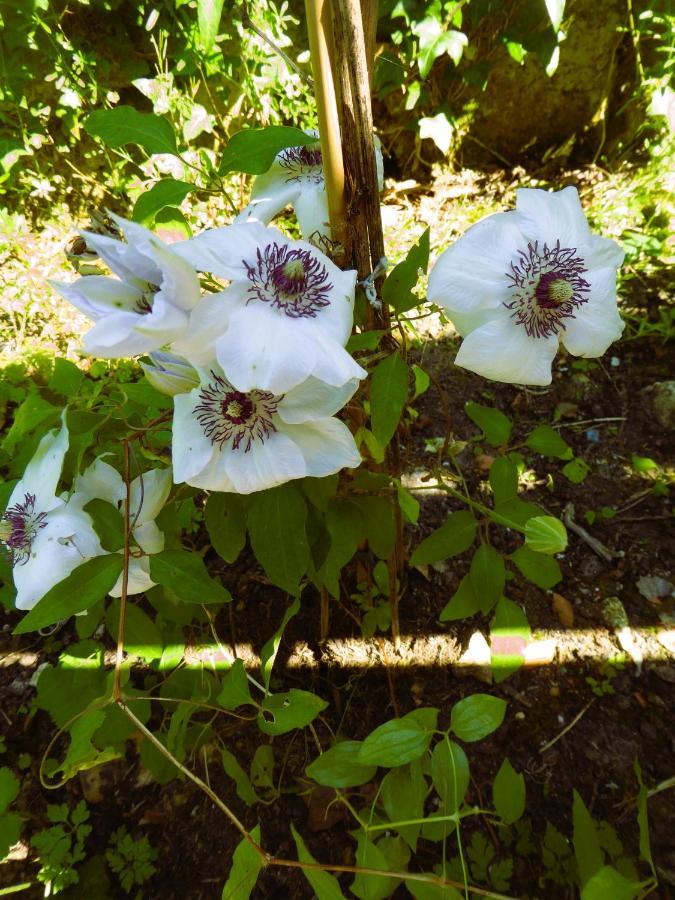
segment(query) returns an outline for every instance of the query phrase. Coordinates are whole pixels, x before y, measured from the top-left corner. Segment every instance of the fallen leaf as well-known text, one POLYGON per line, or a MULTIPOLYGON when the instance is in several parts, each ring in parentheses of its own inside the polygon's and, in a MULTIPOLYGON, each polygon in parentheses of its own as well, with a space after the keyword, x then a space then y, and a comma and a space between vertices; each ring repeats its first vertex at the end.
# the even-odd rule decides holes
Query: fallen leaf
POLYGON ((554 592, 552 596, 552 607, 561 624, 567 628, 572 628, 574 624, 574 610, 572 604, 562 595, 554 592))
POLYGON ((488 454, 481 454, 476 456, 474 461, 476 466, 480 471, 485 472, 489 471, 494 461, 494 457, 488 454))

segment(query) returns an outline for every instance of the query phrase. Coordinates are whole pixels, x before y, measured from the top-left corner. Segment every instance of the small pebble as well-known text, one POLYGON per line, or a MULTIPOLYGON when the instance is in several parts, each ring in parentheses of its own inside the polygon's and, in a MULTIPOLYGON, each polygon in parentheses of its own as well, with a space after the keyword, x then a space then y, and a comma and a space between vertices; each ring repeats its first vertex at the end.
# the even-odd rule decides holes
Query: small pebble
POLYGON ((610 358, 610 365, 613 367, 617 367, 619 366, 621 361, 618 357, 614 356, 610 358))
POLYGON ((588 429, 585 431, 585 435, 588 441, 594 443, 600 443, 600 432, 596 429, 588 429))
POLYGON ((525 719, 525 713, 521 711, 517 711, 515 715, 515 719, 519 721, 521 721, 525 719))

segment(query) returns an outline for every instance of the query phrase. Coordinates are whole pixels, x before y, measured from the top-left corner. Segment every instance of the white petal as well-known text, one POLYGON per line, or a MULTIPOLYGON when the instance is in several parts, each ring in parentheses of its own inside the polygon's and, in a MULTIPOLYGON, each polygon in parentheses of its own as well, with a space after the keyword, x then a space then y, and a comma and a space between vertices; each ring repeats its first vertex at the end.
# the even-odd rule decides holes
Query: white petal
POLYGON ((501 308, 482 308, 468 312, 459 312, 456 310, 446 311, 446 314, 450 319, 453 325, 460 335, 464 337, 472 331, 484 324, 496 318, 501 318, 501 308))
POLYGON ((251 201, 248 205, 234 220, 234 224, 240 224, 252 221, 256 221, 267 224, 288 205, 296 200, 299 193, 299 184, 286 184, 287 173, 283 174, 278 171, 258 177, 254 184, 251 201))
MULTIPOLYGON (((161 273, 158 267, 149 259, 137 251, 132 244, 106 236, 84 231, 82 234, 86 241, 115 274, 125 281, 142 288, 149 284, 159 285, 161 279, 161 273)), ((121 224, 125 227, 130 224, 118 219, 121 224)), ((140 229, 142 226, 134 226, 140 229)))
POLYGON ((125 496, 125 487, 123 479, 119 472, 112 466, 99 457, 82 474, 77 476, 74 483, 74 493, 71 498, 71 502, 76 500, 80 506, 84 506, 91 500, 96 498, 104 500, 117 507, 125 496))
POLYGON ((588 269, 592 269, 610 267, 614 267, 618 268, 622 264, 625 255, 622 247, 614 240, 596 235, 591 235, 589 243, 583 252, 584 260, 588 269))
POLYGON ((352 381, 365 378, 367 373, 340 344, 333 340, 321 330, 314 328, 312 336, 313 343, 316 350, 316 361, 312 371, 313 376, 331 385, 340 386, 352 381))
POLYGON ((153 236, 153 240, 139 246, 139 251, 150 258, 158 266, 162 277, 159 285, 162 293, 171 304, 183 310, 191 310, 198 301, 200 296, 200 288, 198 279, 194 269, 186 260, 169 248, 157 237, 153 236))
POLYGON ((142 551, 146 554, 152 554, 161 552, 164 548, 165 544, 165 536, 154 521, 149 521, 133 528, 133 539, 142 551))
POLYGON ((215 356, 215 341, 226 332, 230 317, 234 312, 245 307, 248 290, 247 286, 232 283, 225 291, 205 295, 191 312, 187 330, 174 344, 174 349, 194 365, 203 366, 209 363, 215 356))
POLYGON ((470 312, 478 309, 498 307, 509 299, 509 283, 508 275, 512 261, 516 258, 519 250, 526 249, 527 241, 518 227, 515 214, 511 211, 488 216, 474 225, 439 257, 429 276, 427 291, 427 299, 454 312, 470 312))
POLYGON ((130 486, 130 518, 138 527, 155 519, 162 509, 170 492, 172 483, 172 477, 170 468, 147 471, 133 480, 130 486))
POLYGON ((321 477, 338 472, 344 468, 356 468, 361 464, 361 458, 352 435, 344 423, 335 418, 325 418, 299 425, 284 425, 283 430, 298 446, 304 458, 307 476, 321 477))
POLYGON ((276 229, 265 226, 258 222, 250 222, 231 225, 207 231, 187 241, 172 245, 172 250, 192 265, 197 271, 208 272, 225 279, 247 281, 246 269, 243 259, 255 261, 257 249, 273 242, 285 244, 289 241, 276 229))
POLYGON ((578 248, 582 245, 587 244, 590 238, 590 230, 580 202, 577 189, 571 186, 557 192, 550 192, 539 189, 521 188, 516 191, 516 209, 521 227, 529 239, 539 241, 540 247, 544 242, 550 247, 554 246, 559 239, 562 248, 578 248))
POLYGON ((345 406, 357 390, 359 383, 358 379, 353 379, 341 386, 333 386, 311 377, 285 394, 277 409, 278 415, 287 424, 300 424, 306 422, 330 417, 345 406))
POLYGON ((131 312, 136 311, 137 305, 143 296, 141 290, 118 279, 105 276, 97 276, 91 275, 81 277, 71 284, 67 284, 54 281, 50 282, 57 291, 77 308, 92 319, 97 320, 115 311, 124 311, 131 312))
POLYGON ((558 339, 554 336, 546 338, 529 338, 522 325, 517 325, 505 311, 503 315, 473 330, 463 341, 456 359, 456 364, 492 380, 527 385, 547 385, 552 382, 551 365, 558 346, 558 339))
POLYGON ((227 473, 227 449, 222 449, 215 448, 211 459, 205 468, 197 474, 186 481, 192 486, 212 491, 227 492, 236 492, 235 486, 227 473))
POLYGON ((60 504, 55 495, 58 482, 60 478, 65 456, 69 446, 69 438, 64 411, 62 415, 62 425, 60 429, 48 432, 41 440, 33 457, 26 467, 23 476, 15 486, 8 502, 8 507, 24 502, 26 494, 35 495, 35 511, 46 512, 60 504))
POLYGON ((319 261, 326 271, 330 288, 327 293, 330 304, 322 309, 318 310, 315 318, 308 318, 306 321, 316 324, 321 330, 330 335, 344 346, 351 335, 353 321, 354 299, 357 273, 353 270, 342 271, 324 254, 312 245, 304 241, 289 242, 289 249, 309 252, 313 257, 319 261))
POLYGON ((227 473, 237 493, 247 494, 276 486, 295 479, 303 477, 307 474, 303 454, 297 445, 286 435, 278 431, 263 442, 255 441, 247 452, 241 447, 234 451, 225 451, 227 473))
POLYGON ((574 318, 564 319, 565 329, 559 338, 570 353, 584 357, 598 357, 604 354, 608 347, 619 338, 624 328, 624 324, 618 312, 616 301, 616 268, 605 268, 589 272, 584 276, 591 286, 588 302, 577 309, 574 318))
POLYGON ((157 346, 173 341, 181 337, 188 329, 189 316, 187 312, 171 304, 165 294, 161 291, 154 295, 151 312, 147 314, 138 316, 135 327, 136 331, 157 341, 162 341, 157 346))
POLYGON ((310 182, 302 182, 297 196, 294 203, 294 207, 299 225, 304 239, 308 240, 317 234, 330 238, 331 234, 327 194, 323 183, 317 184, 310 182))
POLYGON ((141 334, 136 328, 138 323, 143 317, 134 313, 115 313, 98 320, 83 339, 83 348, 86 353, 103 358, 113 358, 137 356, 158 348, 164 342, 152 336, 141 334))
POLYGON ((192 483, 191 479, 205 469, 214 454, 214 446, 206 436, 194 413, 194 408, 199 402, 199 388, 188 393, 174 396, 174 408, 172 450, 173 478, 175 483, 192 483))
POLYGON ((236 312, 231 316, 228 329, 216 343, 217 358, 227 378, 238 390, 246 392, 258 388, 277 394, 282 394, 306 379, 311 374, 316 358, 316 343, 313 338, 313 330, 305 319, 291 318, 273 309, 270 305, 258 301, 236 312))
MULTIPOLYGON (((146 556, 139 559, 135 558, 130 561, 129 567, 127 589, 127 595, 131 596, 145 592, 156 584, 150 577, 149 568, 149 561, 146 556)), ((109 593, 110 597, 117 598, 122 596, 123 573, 121 573, 117 581, 109 593)), ((130 649, 133 650, 133 645, 130 645, 130 649)))

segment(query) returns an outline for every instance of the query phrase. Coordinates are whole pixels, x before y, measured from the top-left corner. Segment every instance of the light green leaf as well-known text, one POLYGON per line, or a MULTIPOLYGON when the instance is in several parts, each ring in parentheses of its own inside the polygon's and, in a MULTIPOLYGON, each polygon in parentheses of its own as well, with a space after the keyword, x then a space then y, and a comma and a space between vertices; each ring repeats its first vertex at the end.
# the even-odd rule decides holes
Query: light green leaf
POLYGON ((132 220, 150 228, 157 214, 166 207, 177 207, 194 188, 192 184, 170 178, 159 180, 149 191, 141 194, 136 201, 132 214, 132 220))
POLYGON ((493 447, 501 446, 507 443, 511 434, 512 422, 506 415, 497 409, 470 401, 465 404, 464 409, 469 418, 482 430, 486 440, 493 447))
POLYGON ((272 793, 275 789, 274 776, 275 763, 273 746, 270 744, 260 744, 256 748, 250 767, 250 776, 252 784, 259 790, 272 793))
POLYGON ((176 139, 171 124, 165 119, 152 113, 142 113, 129 106, 119 106, 112 109, 94 111, 85 120, 83 124, 86 132, 94 137, 100 138, 105 145, 114 149, 131 143, 139 145, 150 154, 177 153, 176 139))
POLYGON ((207 55, 212 49, 218 34, 224 0, 197 0, 198 23, 200 48, 207 55))
POLYGON ((526 794, 524 778, 522 774, 515 771, 507 758, 505 758, 495 778, 493 785, 493 800, 497 813, 506 824, 512 824, 522 817, 525 809, 526 794))
POLYGON ((459 554, 468 549, 474 541, 476 530, 476 522, 470 511, 462 510, 451 514, 443 525, 426 538, 413 552, 409 561, 412 567, 438 562, 459 554))
POLYGON ((13 414, 11 426, 3 438, 1 446, 10 455, 16 445, 25 435, 30 433, 40 425, 45 429, 57 422, 63 410, 45 400, 37 393, 30 391, 27 397, 13 414))
POLYGON ((229 563, 233 563, 238 557, 246 542, 246 508, 244 498, 240 495, 229 493, 211 493, 208 499, 205 511, 205 523, 211 544, 221 558, 229 563))
POLYGON ((65 397, 71 397, 76 394, 84 378, 84 374, 79 367, 69 360, 62 358, 56 358, 54 362, 54 369, 49 384, 49 389, 65 397))
POLYGON ((591 816, 582 799, 576 790, 573 790, 573 843, 581 885, 585 886, 592 876, 603 867, 604 856, 599 841, 595 825, 591 816))
POLYGON ((506 702, 500 698, 481 693, 477 693, 464 698, 453 706, 451 714, 451 729, 457 737, 466 742, 475 742, 481 740, 494 731, 502 724, 507 706, 506 702))
POLYGON ((562 472, 563 474, 571 483, 576 484, 582 483, 590 472, 590 468, 584 460, 580 458, 574 458, 563 467, 562 472))
MULTIPOLYGON (((223 888, 221 900, 248 900, 261 870, 266 865, 262 856, 247 839, 243 838, 238 845, 233 854, 231 871, 227 881, 223 888)), ((260 828, 258 824, 250 833, 253 840, 259 845, 260 839, 260 828)))
POLYGON ((314 693, 293 688, 288 692, 276 694, 269 694, 263 699, 260 711, 257 718, 258 726, 263 733, 271 735, 280 735, 295 729, 304 727, 314 720, 319 713, 327 707, 328 703, 314 693))
POLYGON ((65 619, 92 606, 108 594, 115 584, 123 568, 123 557, 119 554, 109 554, 88 560, 75 568, 66 578, 50 589, 34 608, 30 610, 14 630, 15 635, 37 630, 65 619))
POLYGON ((379 445, 383 448, 387 446, 395 433, 408 395, 408 385, 409 369, 399 353, 395 352, 380 362, 372 373, 371 382, 371 423, 372 431, 379 445))
POLYGON ((452 815, 460 809, 464 801, 470 778, 470 772, 468 760, 462 748, 454 742, 448 739, 443 739, 436 744, 433 751, 431 761, 431 770, 433 785, 444 806, 445 811, 448 815, 452 815))
POLYGON ((623 876, 614 868, 610 866, 605 866, 594 874, 583 887, 581 894, 581 900, 616 900, 632 900, 642 894, 644 885, 628 879, 623 876))
POLYGON ((430 230, 428 227, 416 244, 411 247, 404 260, 395 266, 385 280, 382 286, 382 298, 396 313, 401 314, 419 305, 423 301, 412 292, 420 279, 420 273, 424 274, 427 270, 430 250, 430 230))
MULTIPOLYGON (((303 873, 307 879, 315 895, 318 900, 344 900, 344 896, 336 878, 329 873, 320 869, 303 868, 303 873)), ((316 861, 307 848, 301 836, 291 821, 291 831, 297 848, 298 858, 301 863, 315 863, 316 861)))
POLYGON ((389 720, 369 734, 363 742, 356 757, 361 764, 382 766, 392 768, 412 761, 418 758, 427 750, 436 727, 437 709, 423 708, 414 711, 398 719, 389 720))
POLYGON ((563 440, 558 431, 548 425, 540 425, 531 432, 526 441, 527 446, 536 452, 544 456, 551 458, 557 458, 568 460, 573 457, 573 452, 571 447, 563 440))
POLYGON ((518 605, 503 596, 498 602, 490 631, 491 643, 491 668, 494 681, 499 684, 520 668, 524 662, 524 658, 520 650, 524 650, 531 637, 531 630, 526 615, 518 605))
POLYGON ((86 713, 74 722, 69 729, 70 739, 70 744, 65 758, 51 774, 56 775, 60 773, 62 780, 66 781, 72 778, 80 771, 87 770, 103 763, 119 757, 120 753, 110 748, 101 751, 92 744, 92 738, 105 719, 107 713, 102 709, 95 709, 86 713))
MULTIPOLYGON (((463 900, 463 895, 450 885, 442 886, 431 883, 427 883, 415 880, 406 880, 405 885, 415 900, 463 900)), ((433 878, 433 873, 429 873, 433 878)))
POLYGON ((362 745, 361 741, 342 741, 325 751, 306 768, 306 774, 320 784, 335 788, 345 788, 359 786, 370 781, 376 773, 377 765, 370 764, 366 765, 359 762, 358 755, 362 745))
POLYGON ((431 383, 430 377, 426 371, 416 364, 412 364, 412 369, 415 382, 413 401, 427 391, 431 383))
POLYGON ((294 127, 270 125, 263 128, 253 128, 240 131, 233 135, 224 149, 219 168, 219 174, 223 175, 233 171, 257 175, 268 171, 279 151, 292 146, 305 146, 318 143, 316 137, 294 127))
POLYGON ((247 806, 251 806, 258 802, 258 798, 252 786, 248 776, 234 755, 228 749, 222 749, 222 760, 224 771, 235 783, 236 792, 239 797, 247 806))
POLYGON ((305 575, 309 561, 309 549, 305 529, 307 510, 306 502, 296 485, 285 484, 279 487, 256 493, 251 499, 248 514, 248 527, 253 551, 271 582, 294 596, 298 596, 300 592, 300 579, 305 575))
POLYGON ((559 519, 551 516, 536 516, 529 519, 525 526, 525 544, 530 550, 549 555, 564 551, 567 546, 567 533, 565 527, 559 519))
POLYGON ((383 778, 380 787, 380 799, 387 815, 392 824, 392 829, 397 831, 412 850, 416 850, 421 824, 395 826, 396 821, 408 821, 423 818, 427 787, 427 782, 422 774, 420 765, 417 761, 405 766, 399 766, 390 770, 383 778))
POLYGON ((165 550, 149 557, 151 578, 156 582, 171 590, 182 602, 194 604, 209 604, 225 603, 231 601, 231 595, 219 582, 210 577, 202 560, 196 553, 185 550, 165 550))
MULTIPOLYGON (((355 878, 350 888, 351 892, 360 900, 383 900, 393 892, 397 885, 396 880, 383 876, 358 873, 355 878)), ((356 865, 363 868, 388 871, 390 867, 385 856, 369 838, 363 829, 359 829, 357 836, 356 865)))
POLYGON ((562 574, 558 562, 550 556, 536 552, 524 544, 509 557, 525 577, 544 590, 550 589, 562 579, 562 574))
POLYGON ((407 521, 413 524, 417 523, 419 517, 420 505, 416 498, 404 488, 399 479, 396 480, 397 497, 399 505, 407 521))
POLYGON ((281 623, 279 627, 273 635, 264 645, 260 653, 261 663, 261 668, 264 685, 268 690, 272 671, 283 633, 289 621, 297 614, 300 609, 300 602, 298 598, 295 598, 292 603, 286 610, 281 623))
POLYGON ((235 659, 234 663, 223 679, 220 693, 218 694, 217 702, 226 709, 233 710, 242 705, 255 705, 250 693, 247 677, 243 661, 240 659, 235 659))

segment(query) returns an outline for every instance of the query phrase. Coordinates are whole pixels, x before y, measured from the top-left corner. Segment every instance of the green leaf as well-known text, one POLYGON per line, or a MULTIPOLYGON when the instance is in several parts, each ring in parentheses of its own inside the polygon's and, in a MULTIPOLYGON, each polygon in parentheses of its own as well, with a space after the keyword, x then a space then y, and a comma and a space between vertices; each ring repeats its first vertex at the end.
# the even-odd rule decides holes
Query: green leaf
POLYGON ((242 705, 255 705, 250 693, 248 682, 244 665, 242 659, 235 659, 234 663, 223 679, 220 693, 217 698, 217 702, 226 709, 233 710, 242 705))
POLYGON ((571 483, 576 484, 582 483, 590 472, 590 468, 584 460, 580 458, 575 458, 563 467, 562 472, 563 474, 571 483))
POLYGON ((491 627, 491 668, 494 681, 499 684, 520 668, 524 662, 523 652, 531 637, 531 630, 526 615, 518 605, 509 599, 502 597, 497 605, 494 618, 491 627))
POLYGON ((382 330, 370 330, 352 334, 349 339, 346 346, 347 351, 351 354, 364 350, 375 350, 378 346, 382 336, 385 332, 382 330))
POLYGON ((63 396, 70 398, 76 395, 84 377, 84 373, 74 363, 69 360, 61 358, 56 358, 54 362, 54 369, 49 384, 49 389, 63 396))
POLYGON ((573 843, 578 869, 581 886, 585 886, 592 876, 602 868, 604 859, 594 822, 577 790, 573 790, 573 843))
POLYGON ((62 780, 66 781, 72 779, 79 771, 84 771, 119 757, 120 753, 110 748, 101 751, 93 745, 92 738, 105 719, 107 713, 102 709, 94 709, 87 712, 79 718, 70 726, 69 731, 71 740, 64 760, 53 770, 52 775, 60 774, 62 780))
POLYGON ((642 894, 644 885, 626 878, 611 866, 604 866, 599 871, 595 872, 584 886, 581 893, 581 900, 619 900, 632 900, 642 894))
POLYGON ((438 562, 459 554, 468 549, 474 541, 476 530, 476 522, 470 511, 462 510, 451 514, 443 525, 421 542, 411 555, 410 562, 411 567, 438 562))
POLYGON ((300 602, 298 598, 295 598, 290 606, 286 609, 281 623, 279 627, 273 635, 264 645, 260 653, 261 663, 261 668, 264 685, 268 690, 271 677, 272 670, 280 644, 283 633, 289 621, 297 614, 300 609, 300 602))
MULTIPOLYGON (((264 859, 261 855, 246 838, 243 838, 237 846, 232 857, 232 867, 226 883, 223 888, 221 900, 247 900, 256 883, 259 873, 265 865, 264 859)), ((260 843, 260 828, 258 824, 250 833, 252 839, 258 844, 260 843)))
POLYGON ((208 499, 205 511, 205 523, 211 544, 221 558, 229 563, 233 563, 238 557, 246 542, 246 509, 245 502, 242 496, 230 493, 211 493, 208 499))
POLYGON ((251 499, 248 514, 248 527, 253 551, 271 582, 294 596, 298 596, 300 592, 300 580, 306 573, 310 555, 305 529, 307 510, 306 502, 298 487, 289 483, 273 489, 256 493, 251 499))
POLYGON ((224 0, 198 0, 197 5, 200 49, 207 55, 212 49, 218 34, 224 0))
MULTIPOLYGON (((350 888, 351 892, 360 900, 383 900, 393 892, 397 884, 396 880, 383 876, 358 873, 355 878, 350 888)), ((357 836, 356 865, 363 868, 381 870, 386 872, 391 868, 385 856, 369 838, 363 829, 359 829, 357 836)))
POLYGON ((489 477, 490 484, 493 492, 495 508, 508 503, 518 496, 518 469, 511 459, 507 456, 500 456, 495 459, 490 468, 489 477))
POLYGON ((389 720, 369 734, 363 742, 356 757, 360 763, 393 768, 419 758, 427 750, 436 727, 437 709, 423 708, 414 711, 398 719, 389 720))
POLYGON ((532 551, 550 555, 564 551, 567 546, 567 533, 565 527, 559 519, 549 516, 536 516, 529 519, 525 526, 525 543, 532 551))
POLYGON ((99 499, 95 499, 88 502, 83 508, 91 517, 94 528, 100 540, 101 546, 110 553, 114 553, 123 548, 125 525, 124 518, 117 507, 106 501, 99 499))
POLYGON ((458 587, 450 600, 442 610, 439 617, 440 622, 455 621, 470 617, 479 611, 481 607, 481 599, 479 594, 475 590, 470 577, 467 575, 462 578, 458 587))
MULTIPOLYGON (((139 607, 132 603, 128 603, 126 608, 125 625, 125 649, 130 656, 137 657, 150 662, 161 657, 163 649, 163 638, 158 628, 149 616, 139 607)), ((120 604, 116 601, 108 609, 106 616, 106 625, 112 638, 116 641, 118 628, 120 604)))
POLYGON ((383 283, 382 288, 382 299, 399 315, 421 304, 422 300, 413 293, 421 274, 425 274, 428 266, 430 245, 430 229, 427 228, 417 243, 412 246, 408 252, 405 259, 394 267, 383 283))
POLYGON ((499 698, 482 693, 478 693, 464 698, 453 706, 451 714, 451 729, 457 737, 466 742, 475 742, 481 740, 494 731, 502 724, 506 709, 506 702, 499 698))
MULTIPOLYGON (((344 900, 344 896, 336 878, 329 873, 320 869, 303 868, 303 872, 311 887, 317 900, 344 900)), ((307 848, 301 836, 291 821, 291 831, 296 845, 299 862, 314 864, 316 861, 307 848)))
POLYGON ((316 137, 294 127, 272 125, 262 128, 245 129, 234 134, 230 139, 224 150, 219 167, 219 174, 223 175, 232 171, 258 175, 268 171, 279 151, 292 146, 306 146, 318 143, 316 137))
MULTIPOLYGON (((12 846, 18 842, 21 834, 22 820, 18 814, 12 813, 6 813, 0 816, 0 863, 4 860, 12 846)), ((5 893, 0 888, 0 894, 5 893)))
MULTIPOLYGON (((464 895, 449 885, 441 886, 432 883, 428 883, 415 880, 405 880, 405 886, 416 900, 463 900, 464 895)), ((435 873, 426 873, 433 877, 435 873)))
POLYGON ((640 473, 647 473, 653 470, 658 470, 660 465, 651 458, 632 455, 631 460, 631 464, 634 470, 640 473))
POLYGON ((247 806, 251 806, 258 802, 258 798, 252 786, 248 776, 234 755, 228 749, 222 749, 222 760, 224 771, 235 783, 235 787, 237 795, 247 806))
POLYGON ((319 576, 332 596, 339 597, 340 593, 340 585, 339 580, 342 569, 353 557, 360 543, 366 537, 364 517, 360 507, 348 500, 340 499, 331 502, 328 506, 325 513, 325 523, 330 539, 330 545, 322 566, 319 571, 319 576))
POLYGON ((306 774, 320 784, 335 788, 345 788, 359 786, 370 781, 376 773, 377 765, 370 764, 366 765, 358 761, 358 755, 363 743, 359 741, 342 741, 325 751, 306 768, 306 774))
POLYGON ((382 449, 388 445, 396 431, 407 399, 409 370, 399 353, 395 352, 380 362, 373 371, 370 384, 371 420, 372 431, 382 449))
POLYGON ((565 0, 545 0, 546 7, 550 20, 553 29, 556 35, 559 30, 562 22, 565 6, 565 0))
POLYGON ((424 804, 427 792, 427 783, 421 771, 421 765, 417 761, 408 765, 392 768, 381 781, 379 796, 385 811, 392 824, 392 828, 397 831, 414 853, 422 823, 398 826, 393 823, 424 818, 424 804))
POLYGON ((412 399, 413 401, 427 391, 431 383, 431 379, 426 371, 416 364, 412 364, 412 369, 415 382, 414 394, 412 399))
POLYGON ((544 590, 548 590, 561 581, 562 575, 558 562, 550 556, 535 552, 524 544, 509 557, 525 577, 544 590))
POLYGON ((506 444, 511 434, 512 422, 507 416, 497 409, 470 401, 465 404, 464 409, 469 418, 482 430, 486 440, 491 446, 496 447, 506 444))
POLYGON ((365 535, 372 550, 380 559, 386 559, 393 550, 396 539, 396 528, 394 510, 394 505, 388 497, 378 496, 361 496, 353 498, 356 504, 362 512, 364 519, 365 535))
POLYGON ((132 220, 143 225, 151 226, 157 213, 167 207, 177 207, 194 188, 192 184, 170 178, 159 180, 149 191, 141 194, 136 201, 132 214, 132 220))
POLYGON ((206 605, 229 602, 232 595, 218 582, 210 577, 202 560, 196 553, 185 550, 166 550, 149 557, 151 579, 169 589, 182 601, 186 603, 206 605))
POLYGON ((70 617, 75 614, 89 608, 108 594, 115 584, 123 568, 123 557, 118 554, 109 554, 88 560, 75 568, 67 577, 49 590, 34 608, 30 610, 14 630, 15 635, 35 631, 70 617))
POLYGON ((505 758, 495 778, 493 786, 493 800, 497 813, 506 824, 512 824, 522 817, 525 810, 526 795, 524 778, 522 774, 515 771, 507 758, 505 758))
POLYGON ((558 431, 548 425, 540 425, 531 432, 526 441, 527 446, 536 452, 544 456, 551 458, 557 458, 568 460, 573 457, 573 452, 571 447, 563 440, 558 431))
POLYGON ((0 813, 4 813, 18 795, 20 787, 19 781, 8 767, 2 767, 0 770, 0 813))
POLYGON ((328 706, 328 703, 314 693, 293 688, 288 692, 276 694, 269 694, 263 699, 260 711, 257 718, 258 726, 263 733, 271 735, 280 735, 295 729, 304 727, 314 720, 319 713, 328 706))
POLYGON ((100 138, 106 146, 115 149, 131 143, 139 145, 150 154, 177 153, 176 139, 171 124, 165 119, 152 113, 142 113, 129 106, 119 106, 112 109, 93 111, 83 122, 84 130, 93 137, 100 138))
POLYGON ((473 556, 469 573, 461 579, 458 589, 440 614, 440 621, 454 621, 471 616, 479 611, 487 614, 501 597, 505 580, 505 569, 503 557, 490 545, 482 544, 473 556))
POLYGON ((252 784, 259 790, 267 792, 270 791, 275 791, 274 776, 275 761, 273 748, 271 744, 260 744, 256 748, 250 767, 250 776, 252 784))
POLYGON ((420 505, 416 498, 406 490, 398 479, 396 479, 397 498, 400 507, 407 521, 413 524, 417 523, 419 517, 420 505))
POLYGON ((462 748, 454 742, 446 738, 435 745, 431 760, 431 770, 432 780, 435 790, 442 802, 446 813, 451 816, 460 809, 463 803, 470 780, 470 772, 468 760, 462 748))
POLYGON ((43 399, 38 393, 30 392, 26 398, 14 412, 11 426, 5 435, 2 442, 2 449, 11 454, 17 443, 26 435, 30 433, 40 425, 45 429, 56 423, 61 416, 62 410, 43 399))

